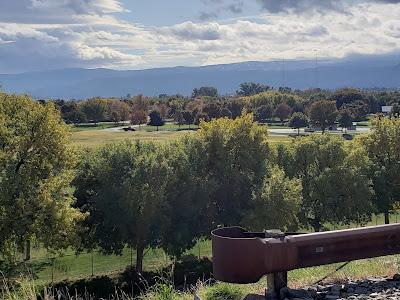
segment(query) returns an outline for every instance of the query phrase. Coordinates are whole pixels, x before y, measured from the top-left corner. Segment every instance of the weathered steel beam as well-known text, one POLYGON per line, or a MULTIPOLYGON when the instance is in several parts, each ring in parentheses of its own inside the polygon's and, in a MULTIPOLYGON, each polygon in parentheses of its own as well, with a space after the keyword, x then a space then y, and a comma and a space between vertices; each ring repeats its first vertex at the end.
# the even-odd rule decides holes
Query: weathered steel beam
POLYGON ((400 224, 393 224, 379 226, 345 230, 296 235, 292 234, 272 237, 263 233, 248 232, 238 227, 222 228, 214 230, 212 235, 214 276, 217 280, 234 283, 251 283, 258 282, 264 275, 288 271, 300 268, 381 256, 400 253, 400 224))

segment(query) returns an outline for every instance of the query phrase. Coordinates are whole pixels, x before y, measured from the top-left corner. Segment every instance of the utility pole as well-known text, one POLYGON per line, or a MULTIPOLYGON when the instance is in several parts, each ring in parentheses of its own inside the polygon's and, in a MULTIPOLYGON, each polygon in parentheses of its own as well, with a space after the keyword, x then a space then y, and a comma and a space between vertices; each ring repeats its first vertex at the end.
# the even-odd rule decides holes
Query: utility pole
POLYGON ((285 88, 286 86, 286 77, 285 62, 285 57, 283 57, 282 62, 282 88, 285 88))
POLYGON ((318 89, 319 87, 319 80, 318 75, 319 77, 318 70, 318 50, 315 50, 315 69, 314 67, 315 75, 314 73, 315 77, 315 88, 318 89))

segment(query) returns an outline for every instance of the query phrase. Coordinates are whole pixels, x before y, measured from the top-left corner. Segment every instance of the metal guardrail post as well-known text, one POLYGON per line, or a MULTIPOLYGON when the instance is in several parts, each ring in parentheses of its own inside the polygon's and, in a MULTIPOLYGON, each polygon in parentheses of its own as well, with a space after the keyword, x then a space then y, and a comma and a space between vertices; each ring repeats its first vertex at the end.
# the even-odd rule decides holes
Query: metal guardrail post
POLYGON ((265 292, 265 295, 266 299, 271 299, 269 300, 275 299, 279 299, 280 291, 282 288, 286 288, 287 286, 288 279, 287 274, 287 272, 277 272, 279 273, 275 273, 269 274, 267 276, 267 288, 265 292))

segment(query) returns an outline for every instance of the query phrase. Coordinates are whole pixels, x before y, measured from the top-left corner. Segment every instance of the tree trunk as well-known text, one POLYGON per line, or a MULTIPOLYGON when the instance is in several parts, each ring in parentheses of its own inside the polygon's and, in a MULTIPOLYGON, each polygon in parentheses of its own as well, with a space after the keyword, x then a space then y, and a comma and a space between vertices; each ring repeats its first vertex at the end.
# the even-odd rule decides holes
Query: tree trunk
POLYGON ((313 220, 312 222, 312 226, 315 232, 321 232, 321 228, 322 228, 321 222, 317 220, 313 220))
POLYGON ((24 261, 29 261, 31 257, 31 243, 30 239, 27 239, 24 244, 24 261))
POLYGON ((390 224, 389 213, 390 212, 385 212, 384 214, 385 224, 390 224))
POLYGON ((144 248, 144 244, 142 239, 138 239, 137 243, 136 252, 137 250, 136 259, 136 270, 138 273, 142 273, 143 269, 144 248))
POLYGON ((298 137, 300 134, 300 128, 298 128, 298 137))

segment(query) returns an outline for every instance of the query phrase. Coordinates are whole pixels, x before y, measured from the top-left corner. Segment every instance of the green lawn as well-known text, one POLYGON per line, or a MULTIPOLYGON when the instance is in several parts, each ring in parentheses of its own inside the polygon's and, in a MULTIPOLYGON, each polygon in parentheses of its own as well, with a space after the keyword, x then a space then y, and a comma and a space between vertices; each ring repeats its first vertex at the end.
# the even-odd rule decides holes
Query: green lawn
POLYGON ((113 123, 115 122, 104 122, 96 124, 92 123, 88 123, 75 125, 71 125, 71 128, 72 132, 76 132, 85 131, 92 130, 90 131, 112 128, 123 126, 124 125, 118 124, 113 123))
MULTIPOLYGON (((111 255, 104 255, 97 251, 90 253, 84 253, 77 255, 71 249, 61 254, 51 254, 40 248, 32 248, 32 260, 25 266, 21 266, 17 272, 25 272, 28 270, 30 274, 34 275, 39 284, 45 284, 53 281, 72 280, 91 277, 93 271, 94 275, 116 274, 124 270, 128 266, 135 263, 135 251, 128 248, 124 250, 121 256, 111 255)), ((333 279, 342 279, 347 277, 354 278, 360 278, 370 276, 380 276, 389 275, 398 272, 399 260, 400 256, 389 256, 387 257, 370 259, 353 262, 335 275, 333 279)), ((290 272, 289 276, 291 285, 296 287, 313 283, 335 269, 339 264, 303 269, 290 272)), ((144 264, 145 271, 157 271, 171 264, 171 260, 159 249, 150 249, 145 253, 144 264)), ((200 241, 195 247, 185 253, 200 257, 211 257, 211 241, 200 241)), ((383 216, 374 217, 368 225, 383 224, 383 216)), ((249 286, 249 289, 257 289, 260 284, 264 285, 263 280, 261 283, 249 286)), ((395 215, 391 215, 391 222, 395 222, 400 219, 395 215)), ((326 227, 334 229, 333 225, 326 227)), ((349 228, 349 226, 344 226, 341 228, 349 228)))
POLYGON ((116 131, 118 132, 97 130, 98 131, 90 130, 75 132, 72 135, 72 144, 77 146, 81 146, 93 148, 107 143, 125 140, 125 139, 132 140, 155 141, 169 141, 189 132, 185 131, 158 131, 153 132, 139 131, 132 132, 116 131))
MULTIPOLYGON (((131 140, 153 141, 162 142, 173 140, 186 134, 194 134, 195 131, 185 130, 178 131, 173 129, 169 130, 161 130, 165 128, 160 127, 160 132, 155 130, 157 129, 146 126, 140 130, 133 132, 116 131, 94 130, 77 131, 72 133, 72 145, 93 148, 112 142, 121 141, 126 139, 131 140)), ((270 135, 268 138, 271 143, 290 142, 293 138, 286 136, 278 136, 270 135)), ((168 128, 174 128, 172 125, 168 128)))

